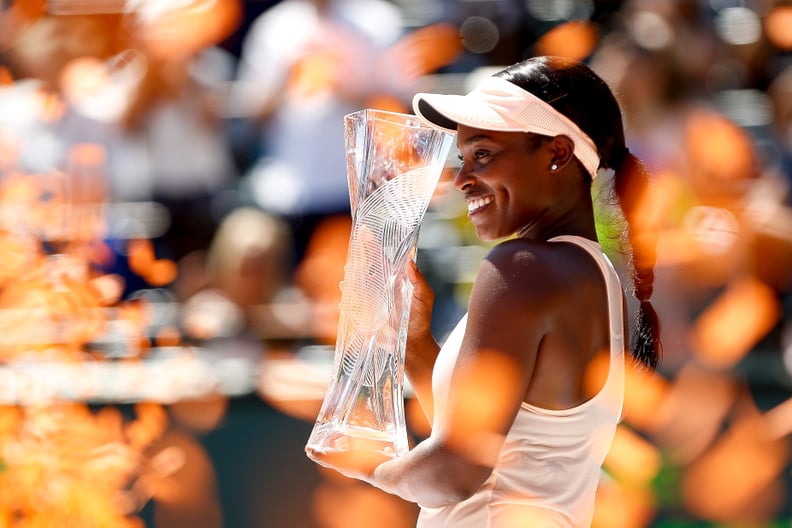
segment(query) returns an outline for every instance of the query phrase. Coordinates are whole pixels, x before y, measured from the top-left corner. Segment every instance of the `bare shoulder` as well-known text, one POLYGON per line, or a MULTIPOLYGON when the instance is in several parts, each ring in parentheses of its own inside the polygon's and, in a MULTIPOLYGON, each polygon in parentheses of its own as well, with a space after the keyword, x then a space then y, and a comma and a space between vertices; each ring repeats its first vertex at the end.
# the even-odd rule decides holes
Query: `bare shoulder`
POLYGON ((592 275, 596 276, 596 263, 586 255, 584 250, 573 245, 521 239, 511 239, 495 246, 489 252, 481 265, 478 280, 491 286, 500 284, 509 289, 514 295, 550 295, 559 288, 567 290, 580 280, 585 280, 592 275))
POLYGON ((480 265, 470 298, 469 311, 492 323, 493 318, 503 318, 507 320, 519 320, 521 325, 531 322, 538 328, 555 328, 563 320, 575 320, 586 310, 601 308, 606 295, 604 279, 597 263, 584 249, 573 244, 513 239, 494 246, 480 265))
POLYGON ((499 326, 518 319, 523 326, 533 321, 537 328, 544 326, 543 319, 554 311, 553 307, 558 303, 560 290, 564 285, 563 276, 567 276, 569 272, 561 272, 558 267, 563 265, 564 256, 556 253, 556 249, 547 243, 515 239, 503 242, 492 248, 480 264, 470 297, 468 310, 471 318, 489 326, 499 326))

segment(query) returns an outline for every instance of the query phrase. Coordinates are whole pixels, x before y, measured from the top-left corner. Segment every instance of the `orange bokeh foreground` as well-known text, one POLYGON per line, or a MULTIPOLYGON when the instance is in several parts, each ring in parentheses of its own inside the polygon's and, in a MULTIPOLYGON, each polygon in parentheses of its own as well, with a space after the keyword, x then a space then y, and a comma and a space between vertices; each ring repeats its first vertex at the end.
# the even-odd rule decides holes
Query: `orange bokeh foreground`
MULTIPOLYGON (((107 231, 103 213, 107 200, 104 181, 105 151, 99 144, 77 144, 71 151, 65 173, 39 174, 8 172, 0 180, 0 326, 0 498, 0 527, 43 526, 102 526, 116 528, 143 528, 143 521, 135 515, 152 499, 156 500, 155 517, 172 523, 168 526, 222 526, 213 469, 202 447, 185 431, 206 431, 215 427, 225 413, 228 399, 225 395, 178 401, 185 394, 200 394, 206 383, 197 362, 185 347, 181 355, 163 356, 152 364, 179 374, 161 383, 154 367, 142 361, 156 347, 180 347, 180 336, 166 326, 150 335, 151 315, 147 300, 121 298, 125 282, 120 276, 99 271, 112 255, 102 240, 107 231), (84 401, 95 401, 100 396, 127 402, 139 400, 143 387, 155 394, 159 389, 161 402, 174 402, 173 419, 186 433, 169 433, 171 418, 164 404, 138 401, 130 418, 111 405, 91 410, 84 401), (107 358, 109 336, 115 349, 123 350, 123 358, 107 358)), ((130 268, 154 286, 173 282, 177 272, 175 262, 156 258, 150 241, 141 239, 128 242, 130 268)))
POLYGON ((155 491, 148 483, 156 469, 141 464, 146 450, 164 434, 168 421, 165 411, 157 404, 141 404, 136 406, 136 417, 131 420, 125 419, 115 408, 106 408, 93 414, 82 404, 64 402, 39 406, 18 407, 0 406, 0 448, 3 454, 3 470, 0 474, 0 526, 74 526, 143 527, 142 522, 131 514, 140 509, 155 491))
POLYGON ((575 60, 582 60, 589 56, 598 44, 598 33, 595 25, 587 21, 576 20, 560 24, 539 38, 535 46, 538 55, 552 55, 565 57, 575 60))
POLYGON ((778 322, 780 309, 776 295, 766 284, 752 277, 738 278, 698 317, 692 330, 692 339, 696 356, 704 363, 716 368, 727 368, 732 367, 749 352, 754 345, 778 322))
POLYGON ((781 49, 788 50, 792 50, 792 6, 786 5, 777 5, 770 10, 765 19, 765 29, 769 40, 776 46, 781 49))

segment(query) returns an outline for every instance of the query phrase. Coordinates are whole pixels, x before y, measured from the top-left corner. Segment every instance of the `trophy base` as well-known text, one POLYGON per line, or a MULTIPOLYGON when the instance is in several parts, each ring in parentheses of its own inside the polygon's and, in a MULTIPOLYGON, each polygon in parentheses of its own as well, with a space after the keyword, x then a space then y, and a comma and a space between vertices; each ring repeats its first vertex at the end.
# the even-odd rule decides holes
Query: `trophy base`
POLYGON ((332 422, 327 422, 323 424, 317 424, 306 447, 307 452, 315 451, 323 453, 329 453, 374 452, 392 458, 403 455, 407 452, 406 442, 396 442, 394 433, 361 426, 347 424, 345 425, 332 422))

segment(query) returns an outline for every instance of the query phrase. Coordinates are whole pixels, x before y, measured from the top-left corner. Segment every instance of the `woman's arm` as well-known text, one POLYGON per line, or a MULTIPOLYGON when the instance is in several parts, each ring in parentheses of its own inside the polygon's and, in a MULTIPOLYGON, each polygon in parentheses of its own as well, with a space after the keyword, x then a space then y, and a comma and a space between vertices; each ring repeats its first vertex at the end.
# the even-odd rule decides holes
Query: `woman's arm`
POLYGON ((431 436, 404 456, 382 463, 365 479, 379 488, 424 506, 435 507, 451 504, 467 498, 479 488, 489 476, 496 462, 504 440, 524 399, 533 371, 538 348, 547 326, 542 308, 547 298, 546 288, 536 277, 542 277, 540 266, 524 252, 516 251, 514 244, 503 248, 495 248, 481 265, 470 298, 466 331, 452 376, 447 402, 434 418, 431 436))

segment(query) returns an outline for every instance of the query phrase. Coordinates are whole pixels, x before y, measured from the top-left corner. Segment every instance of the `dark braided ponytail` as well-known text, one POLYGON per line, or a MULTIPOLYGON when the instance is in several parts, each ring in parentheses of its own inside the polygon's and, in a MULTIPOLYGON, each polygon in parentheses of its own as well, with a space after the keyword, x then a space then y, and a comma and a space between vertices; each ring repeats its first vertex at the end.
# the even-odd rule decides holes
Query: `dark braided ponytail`
POLYGON ((638 228, 636 216, 642 199, 649 187, 649 176, 644 164, 624 147, 619 156, 612 157, 613 161, 607 165, 614 170, 613 186, 626 222, 624 234, 632 250, 631 272, 633 285, 633 294, 639 303, 635 316, 635 325, 632 342, 632 351, 635 358, 651 369, 657 369, 661 351, 659 318, 650 301, 653 292, 654 268, 656 257, 656 234, 651 230, 638 228))
POLYGON ((625 238, 622 245, 632 251, 627 251, 633 284, 632 293, 638 302, 633 324, 634 329, 631 345, 633 358, 649 369, 657 369, 661 355, 660 328, 659 318, 650 301, 653 292, 654 268, 656 257, 656 236, 654 232, 640 228, 638 215, 641 199, 648 190, 650 177, 647 170, 638 158, 629 152, 626 146, 620 108, 612 92, 605 82, 584 64, 557 57, 535 57, 513 65, 496 75, 514 83, 545 101, 578 125, 594 141, 601 159, 600 168, 614 170, 613 189, 626 221, 623 231, 625 238))

